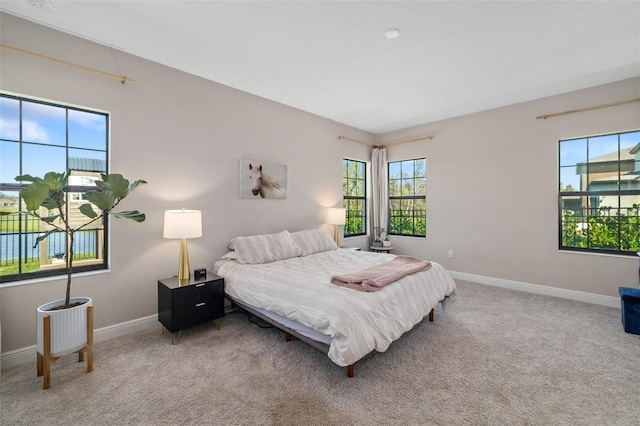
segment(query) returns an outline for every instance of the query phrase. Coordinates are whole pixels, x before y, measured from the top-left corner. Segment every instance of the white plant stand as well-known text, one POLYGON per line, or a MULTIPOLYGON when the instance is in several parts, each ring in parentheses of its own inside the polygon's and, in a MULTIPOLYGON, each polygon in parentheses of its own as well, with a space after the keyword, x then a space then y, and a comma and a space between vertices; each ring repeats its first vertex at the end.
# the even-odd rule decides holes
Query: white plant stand
MULTIPOLYGON (((78 353, 79 362, 83 362, 85 352, 87 356, 87 372, 91 372, 93 368, 93 306, 90 298, 81 298, 80 300, 87 301, 82 305, 68 309, 53 311, 47 311, 61 301, 48 303, 38 308, 37 317, 38 321, 37 330, 37 377, 43 376, 43 389, 50 389, 50 366, 61 357, 74 352, 78 353)), ((70 299, 72 302, 79 299, 70 299)))

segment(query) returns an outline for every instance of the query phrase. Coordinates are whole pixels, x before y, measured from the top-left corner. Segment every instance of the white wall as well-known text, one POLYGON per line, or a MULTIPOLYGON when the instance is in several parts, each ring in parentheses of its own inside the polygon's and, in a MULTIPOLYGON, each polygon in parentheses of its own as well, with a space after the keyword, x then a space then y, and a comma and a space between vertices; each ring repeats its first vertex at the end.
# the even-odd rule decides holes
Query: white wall
POLYGON ((636 78, 602 86, 451 119, 378 136, 381 143, 425 135, 435 135, 433 140, 396 145, 388 148, 388 161, 419 157, 427 158, 427 240, 394 237, 393 242, 398 251, 435 260, 450 270, 487 277, 617 297, 619 286, 638 286, 638 257, 608 256, 562 252, 558 251, 558 171, 557 160, 559 139, 631 130, 640 128, 640 102, 538 120, 539 115, 591 106, 640 97, 640 79, 636 78), (448 258, 448 249, 454 250, 454 259, 448 258))
MULTIPOLYGON (((95 302, 95 329, 157 314, 157 279, 177 274, 179 241, 162 239, 163 213, 165 209, 186 208, 203 210, 203 237, 188 242, 191 267, 211 267, 215 259, 224 254, 227 243, 233 236, 317 227, 323 224, 327 208, 342 203, 342 156, 368 160, 371 155, 366 146, 338 141, 338 135, 374 142, 373 135, 285 106, 37 25, 2 13, 0 21, 2 43, 11 46, 117 74, 124 74, 138 82, 124 85, 113 80, 2 50, 0 54, 1 90, 110 111, 111 115, 111 169, 131 179, 145 179, 150 183, 139 189, 123 203, 123 208, 135 208, 147 214, 147 220, 142 224, 112 219, 111 272, 75 278, 72 290, 73 295, 90 296, 95 302), (239 199, 239 158, 254 158, 288 165, 288 198, 284 200, 239 199)), ((64 297, 64 280, 56 280, 1 289, 2 353, 35 344, 35 308, 41 304, 64 297)))
MULTIPOLYGON (((0 13, 1 43, 133 78, 138 83, 122 85, 112 80, 0 50, 0 88, 8 91, 112 111, 111 171, 150 182, 126 201, 126 206, 146 212, 148 220, 142 224, 113 220, 111 247, 111 272, 75 278, 73 294, 93 297, 96 307, 96 329, 157 314, 156 280, 177 273, 178 242, 161 238, 163 210, 183 207, 203 210, 203 237, 189 242, 191 267, 209 267, 225 250, 226 241, 237 235, 321 226, 327 207, 340 204, 342 195, 342 157, 369 161, 371 152, 363 145, 337 140, 339 134, 371 142, 384 142, 432 134, 436 139, 393 146, 388 151, 389 161, 426 156, 428 178, 427 239, 393 238, 397 252, 429 258, 457 272, 615 297, 619 285, 637 285, 637 258, 561 253, 557 251, 557 139, 640 128, 640 107, 638 103, 537 121, 536 115, 640 96, 640 78, 376 136, 163 66, 0 13), (239 159, 244 157, 288 164, 289 194, 285 201, 238 199, 239 159), (454 249, 456 258, 447 259, 447 250, 454 249)), ((63 296, 65 282, 57 280, 0 289, 2 353, 35 344, 35 307, 63 296)), ((364 246, 367 238, 349 239, 344 244, 364 246)))

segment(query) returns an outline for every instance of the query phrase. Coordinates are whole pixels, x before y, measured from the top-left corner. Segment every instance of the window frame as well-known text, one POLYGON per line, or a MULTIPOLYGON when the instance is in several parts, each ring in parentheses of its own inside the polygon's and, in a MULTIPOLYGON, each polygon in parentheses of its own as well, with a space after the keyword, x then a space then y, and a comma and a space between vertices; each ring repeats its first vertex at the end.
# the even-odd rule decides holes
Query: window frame
MULTIPOLYGON (((368 204, 367 189, 367 162, 348 158, 343 158, 343 206, 346 210, 346 222, 343 228, 343 238, 357 237, 367 235, 367 208, 368 204), (357 163, 361 166, 363 174, 362 183, 363 195, 354 196, 345 194, 345 189, 347 186, 345 183, 345 179, 359 179, 356 177, 349 177, 347 172, 345 176, 345 162, 350 163, 357 163), (362 221, 362 227, 361 232, 355 233, 347 233, 349 218, 360 218, 362 221), (356 210, 349 210, 350 199, 362 202, 362 214, 354 216, 349 213, 356 210)), ((346 170, 348 171, 349 167, 347 166, 346 170)))
MULTIPOLYGON (((640 198, 640 189, 621 189, 622 177, 631 173, 625 163, 632 163, 634 167, 634 174, 640 174, 640 169, 635 169, 640 163, 640 155, 630 158, 622 158, 621 153, 626 148, 621 146, 621 136, 629 134, 640 133, 640 129, 564 139, 558 141, 557 179, 558 202, 558 247, 560 251, 599 254, 630 256, 636 256, 640 250, 640 240, 635 242, 636 246, 626 250, 620 249, 629 243, 629 239, 623 239, 623 232, 624 217, 628 223, 635 217, 628 214, 633 207, 625 207, 622 201, 622 197, 633 196, 640 198), (617 160, 602 161, 602 155, 591 158, 589 151, 591 139, 617 137, 617 160), (616 223, 615 230, 617 248, 614 249, 591 244, 596 237, 591 237, 589 231, 593 225, 595 233, 597 228, 606 229, 606 223, 611 223, 611 217, 616 223), (609 181, 617 184, 617 189, 610 189, 590 190, 589 186, 598 179, 590 180, 590 175, 596 175, 602 172, 601 168, 606 164, 616 166, 617 179, 609 181), (585 139, 586 151, 586 160, 575 164, 563 162, 562 151, 563 143, 575 142, 585 139), (563 191, 563 186, 568 184, 562 182, 563 171, 575 166, 577 176, 580 170, 585 170, 585 173, 580 173, 580 186, 584 185, 581 180, 586 176, 586 186, 577 190, 563 191), (565 221, 575 216, 575 208, 579 208, 583 213, 579 220, 574 220, 575 229, 565 228, 565 221), (617 207, 602 206, 603 197, 612 197, 617 200, 617 207), (569 233, 574 234, 574 243, 583 239, 586 246, 568 245, 570 237, 569 233), (578 200, 580 207, 566 208, 566 202, 573 198, 578 200), (603 211, 609 214, 611 210, 618 211, 616 215, 602 215, 603 211), (628 210, 626 215, 621 214, 620 210, 628 210), (597 206, 591 205, 595 201, 597 206), (567 241, 564 240, 567 232, 567 241)), ((636 148, 640 152, 640 138, 637 143, 629 149, 631 156, 636 148)), ((640 214, 636 213, 635 220, 636 224, 640 224, 640 214)), ((633 228, 629 226, 627 230, 633 228)))
MULTIPOLYGON (((57 148, 64 151, 65 174, 70 172, 70 158, 77 157, 78 153, 85 151, 99 154, 99 158, 103 158, 104 171, 82 172, 88 174, 109 173, 110 167, 110 137, 111 115, 108 111, 14 93, 0 90, 0 98, 18 100, 18 119, 19 133, 16 139, 0 134, 0 142, 5 143, 16 144, 18 148, 18 165, 19 175, 24 174, 23 165, 24 146, 36 147, 40 146, 57 148), (64 109, 64 143, 58 143, 48 144, 30 140, 24 134, 24 117, 23 106, 24 102, 64 109), (70 139, 70 123, 74 121, 70 116, 69 111, 98 115, 104 122, 104 130, 99 132, 99 147, 88 147, 81 144, 74 144, 70 139), (104 145, 101 144, 104 135, 104 145)), ((12 274, 0 275, 0 287, 24 284, 36 281, 42 281, 63 278, 67 273, 67 269, 64 265, 58 266, 40 265, 36 271, 23 270, 25 262, 33 256, 23 254, 26 249, 31 249, 25 240, 29 230, 24 228, 25 214, 19 213, 17 237, 18 241, 18 272, 12 274)), ((110 247, 109 218, 104 216, 100 230, 95 231, 94 243, 96 259, 79 260, 74 257, 73 275, 90 272, 109 270, 109 251, 110 247)), ((0 193, 7 192, 18 193, 18 212, 23 211, 23 202, 20 196, 20 191, 28 186, 28 182, 21 183, 16 181, 4 182, 0 181, 0 193)), ((70 198, 96 187, 87 185, 69 185, 64 189, 67 197, 65 205, 67 216, 72 205, 78 205, 70 198)), ((5 262, 9 260, 8 255, 6 259, 0 259, 5 262)), ((66 235, 62 244, 66 245, 66 235)))
MULTIPOLYGON (((395 161, 387 161, 387 188, 388 192, 387 227, 387 235, 422 238, 426 238, 426 221, 427 185, 427 174, 426 157, 420 157, 416 158, 406 159, 395 161), (393 164, 407 162, 409 161, 414 161, 414 169, 415 171, 415 161, 424 161, 424 167, 425 191, 424 195, 391 196, 391 180, 397 180, 397 178, 392 178, 390 170, 393 164), (424 216, 424 234, 420 234, 416 233, 416 226, 415 221, 416 217, 415 213, 417 210, 413 209, 412 224, 413 233, 403 233, 392 230, 391 224, 392 224, 392 211, 392 200, 424 200, 425 205, 424 216)), ((400 178, 403 179, 410 179, 414 180, 418 178, 414 172, 414 176, 407 178, 400 178)))

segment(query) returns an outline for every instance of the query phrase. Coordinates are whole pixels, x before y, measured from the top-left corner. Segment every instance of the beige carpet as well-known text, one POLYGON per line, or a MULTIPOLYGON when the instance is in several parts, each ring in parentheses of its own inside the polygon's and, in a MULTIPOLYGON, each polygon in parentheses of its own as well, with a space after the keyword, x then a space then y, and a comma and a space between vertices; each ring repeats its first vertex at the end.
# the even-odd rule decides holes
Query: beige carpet
POLYGON ((262 329, 248 321, 245 315, 231 314, 223 318, 221 331, 209 323, 184 331, 179 345, 172 346, 159 327, 95 345, 94 371, 88 375, 73 355, 65 357, 52 366, 52 388, 44 391, 35 364, 20 366, 1 373, 0 424, 9 425, 455 425, 640 425, 640 337, 624 333, 617 309, 458 281, 456 296, 443 311, 437 308, 435 322, 424 321, 384 352, 372 354, 356 365, 356 377, 350 379, 323 354, 298 341, 286 343, 277 329, 262 329))

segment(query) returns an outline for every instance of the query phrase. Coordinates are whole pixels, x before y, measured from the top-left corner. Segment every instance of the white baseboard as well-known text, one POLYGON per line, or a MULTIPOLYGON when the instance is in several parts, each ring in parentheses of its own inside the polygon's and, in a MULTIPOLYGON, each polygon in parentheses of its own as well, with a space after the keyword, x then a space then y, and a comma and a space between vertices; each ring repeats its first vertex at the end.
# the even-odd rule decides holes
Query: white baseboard
MULTIPOLYGON (((494 286, 568 299, 611 307, 620 308, 620 298, 608 296, 527 283, 460 272, 450 271, 453 278, 494 286)), ((94 331, 94 341, 99 342, 122 336, 158 325, 157 314, 142 318, 101 328, 94 331)), ((36 363, 36 345, 2 353, 0 365, 5 369, 29 362, 36 363)))
POLYGON ((531 293, 557 297, 606 306, 621 309, 620 298, 578 291, 527 283, 466 273, 449 271, 453 278, 488 285, 523 291, 531 293))
MULTIPOLYGON (((104 341, 123 336, 135 332, 147 329, 155 326, 159 326, 157 314, 141 318, 109 326, 94 330, 94 342, 104 341)), ((36 345, 31 346, 3 353, 1 357, 1 366, 3 370, 22 364, 32 362, 35 366, 36 360, 36 345)))

